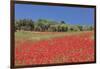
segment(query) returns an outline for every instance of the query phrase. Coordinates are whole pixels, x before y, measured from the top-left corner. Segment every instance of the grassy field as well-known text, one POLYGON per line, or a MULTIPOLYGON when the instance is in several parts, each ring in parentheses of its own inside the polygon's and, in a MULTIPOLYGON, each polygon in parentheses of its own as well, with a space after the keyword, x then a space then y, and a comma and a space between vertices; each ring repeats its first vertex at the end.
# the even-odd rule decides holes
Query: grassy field
MULTIPOLYGON (((18 40, 30 40, 34 41, 48 39, 55 38, 64 36, 68 35, 66 36, 74 35, 78 35, 89 32, 90 31, 80 32, 38 32, 24 31, 17 31, 19 32, 15 32, 15 39, 18 40)), ((92 38, 94 38, 93 35, 92 38)))
POLYGON ((42 64, 47 64, 62 63, 67 62, 65 63, 80 62, 85 62, 94 61, 94 33, 92 31, 76 32, 37 32, 21 31, 17 31, 19 32, 15 32, 15 65, 25 65, 42 64))
POLYGON ((96 53, 95 52, 95 31, 94 33, 95 27, 95 18, 93 17, 95 12, 95 8, 93 9, 92 7, 88 9, 85 7, 86 8, 66 7, 66 9, 64 5, 63 7, 58 6, 54 6, 54 9, 53 6, 40 6, 42 5, 36 6, 35 3, 32 7, 32 4, 30 5, 29 6, 24 4, 25 5, 16 5, 15 8, 16 10, 14 11, 16 14, 14 21, 14 55, 13 57, 14 61, 14 65, 15 67, 19 66, 18 67, 22 66, 23 67, 30 66, 47 65, 52 64, 50 65, 57 64, 62 64, 67 63, 65 64, 73 63, 75 64, 83 62, 84 63, 90 62, 94 62, 95 61, 95 57, 94 57, 96 53), (19 12, 25 12, 20 14, 19 12), (38 9, 36 8, 34 7, 38 7, 38 9), (56 14, 55 16, 55 12, 57 12, 56 14), (76 12, 78 13, 73 13, 76 12), (38 14, 39 12, 39 16, 38 14), (30 8, 32 9, 29 9, 30 8), (81 15, 83 16, 80 16, 81 15))

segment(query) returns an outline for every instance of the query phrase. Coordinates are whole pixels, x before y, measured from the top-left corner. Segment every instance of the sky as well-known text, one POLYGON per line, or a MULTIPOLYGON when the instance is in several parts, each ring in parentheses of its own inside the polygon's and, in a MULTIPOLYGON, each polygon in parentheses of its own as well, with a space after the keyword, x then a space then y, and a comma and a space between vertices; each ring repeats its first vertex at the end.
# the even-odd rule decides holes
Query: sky
POLYGON ((15 19, 31 19, 35 21, 35 20, 42 19, 46 19, 55 21, 60 22, 60 21, 64 21, 69 24, 75 24, 86 25, 90 25, 94 24, 94 8, 89 8, 75 7, 71 7, 65 6, 67 7, 61 6, 54 6, 40 5, 25 4, 15 4, 15 19))

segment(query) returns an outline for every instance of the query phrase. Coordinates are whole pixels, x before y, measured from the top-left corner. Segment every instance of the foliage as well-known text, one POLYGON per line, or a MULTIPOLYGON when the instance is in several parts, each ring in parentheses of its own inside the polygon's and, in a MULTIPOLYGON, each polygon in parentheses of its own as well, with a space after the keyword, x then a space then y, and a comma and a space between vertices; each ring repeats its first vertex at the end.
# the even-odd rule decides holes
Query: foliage
POLYGON ((94 27, 92 25, 90 26, 74 25, 72 25, 65 23, 65 21, 58 22, 44 19, 39 19, 36 21, 31 20, 33 19, 21 19, 19 20, 15 20, 15 32, 17 30, 22 31, 20 30, 29 31, 34 31, 47 32, 61 32, 74 31, 90 31, 94 29, 94 27))

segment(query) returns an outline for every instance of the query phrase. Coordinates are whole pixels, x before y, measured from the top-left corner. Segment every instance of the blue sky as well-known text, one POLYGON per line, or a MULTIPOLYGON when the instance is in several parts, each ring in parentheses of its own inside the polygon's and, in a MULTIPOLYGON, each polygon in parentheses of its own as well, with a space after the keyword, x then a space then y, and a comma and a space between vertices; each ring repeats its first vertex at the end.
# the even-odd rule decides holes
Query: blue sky
POLYGON ((22 19, 26 18, 34 20, 34 21, 38 19, 45 19, 57 21, 59 22, 60 21, 64 21, 69 24, 76 24, 85 25, 89 25, 94 24, 94 8, 87 8, 73 7, 66 7, 62 6, 64 7, 58 6, 51 6, 41 5, 37 5, 23 4, 15 4, 15 18, 18 19, 22 19))

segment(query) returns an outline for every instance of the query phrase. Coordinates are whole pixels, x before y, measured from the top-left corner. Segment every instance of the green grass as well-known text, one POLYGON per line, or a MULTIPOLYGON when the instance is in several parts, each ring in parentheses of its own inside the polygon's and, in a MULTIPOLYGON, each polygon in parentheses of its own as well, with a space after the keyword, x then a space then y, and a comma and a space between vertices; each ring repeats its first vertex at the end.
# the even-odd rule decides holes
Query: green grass
POLYGON ((84 33, 82 32, 60 32, 56 33, 50 32, 44 33, 46 32, 38 32, 24 31, 18 31, 16 32, 15 33, 15 39, 18 40, 30 40, 34 41, 39 40, 50 39, 51 38, 60 37, 68 35, 72 35, 84 33))
POLYGON ((50 34, 52 33, 44 34, 39 33, 41 32, 37 33, 39 32, 35 32, 23 31, 19 31, 21 32, 16 32, 15 35, 16 38, 14 39, 19 40, 17 39, 22 40, 20 39, 25 40, 23 39, 27 40, 25 39, 30 40, 34 40, 32 41, 38 40, 47 39, 51 38, 58 37, 66 35, 65 33, 59 34, 50 34))

